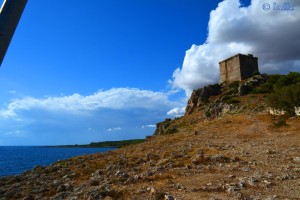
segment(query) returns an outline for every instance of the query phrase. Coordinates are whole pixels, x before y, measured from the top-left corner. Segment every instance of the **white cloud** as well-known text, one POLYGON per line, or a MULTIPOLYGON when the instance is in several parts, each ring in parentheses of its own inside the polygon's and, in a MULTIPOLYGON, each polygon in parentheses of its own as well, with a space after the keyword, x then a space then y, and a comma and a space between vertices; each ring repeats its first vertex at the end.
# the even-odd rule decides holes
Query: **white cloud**
MULTIPOLYGON (((250 53, 259 57, 259 64, 262 72, 275 73, 285 73, 289 71, 300 71, 300 51, 299 47, 300 43, 300 12, 297 10, 300 6, 300 1, 296 0, 289 0, 288 2, 296 7, 294 11, 277 11, 273 10, 273 1, 269 0, 262 1, 260 0, 252 0, 250 7, 241 7, 239 0, 225 0, 219 4, 218 7, 210 13, 210 20, 208 24, 208 36, 205 43, 201 45, 193 45, 186 53, 182 67, 175 70, 173 74, 173 79, 169 81, 174 88, 184 89, 188 96, 193 89, 201 87, 207 84, 218 82, 219 76, 219 67, 218 62, 230 56, 240 53, 246 54, 250 53), (262 8, 265 3, 271 4, 271 9, 266 11, 262 8)), ((284 0, 276 0, 277 4, 287 2, 284 0)))
POLYGON ((175 108, 174 108, 167 112, 167 115, 178 117, 184 115, 185 113, 185 108, 187 107, 177 107, 175 108))
POLYGON ((100 91, 88 96, 83 96, 76 93, 69 96, 49 97, 38 99, 40 98, 27 97, 20 99, 16 99, 9 103, 7 107, 1 110, 0 111, 0 116, 8 118, 17 116, 18 112, 38 109, 39 110, 58 112, 65 112, 75 114, 80 114, 101 109, 114 109, 118 110, 135 109, 139 108, 144 109, 154 109, 161 106, 171 106, 177 104, 168 100, 168 95, 162 92, 155 92, 147 90, 141 90, 134 88, 114 88, 109 90, 104 91, 100 91))
POLYGON ((174 107, 178 107, 182 104, 171 100, 168 93, 143 90, 132 88, 115 88, 113 89, 100 91, 93 94, 84 96, 79 94, 75 94, 67 96, 49 96, 40 98, 32 97, 26 97, 12 100, 0 108, 0 140, 5 141, 5 145, 47 145, 51 144, 55 145, 64 144, 85 144, 96 141, 113 140, 118 140, 134 138, 141 138, 153 133, 153 124, 163 120, 167 117, 167 111, 174 107), (21 132, 17 132, 14 130, 20 130, 24 131, 24 137, 16 137, 17 134, 21 136, 21 132), (136 128, 136 124, 145 124, 144 128, 136 128))
POLYGON ((115 127, 117 128, 110 128, 107 130, 108 132, 117 131, 121 131, 123 129, 119 127, 115 127))
POLYGON ((11 131, 6 133, 5 135, 11 136, 20 137, 25 135, 25 132, 24 131, 16 130, 15 131, 11 131))
POLYGON ((13 99, 0 108, 0 140, 5 141, 6 145, 21 145, 25 144, 29 145, 70 144, 82 144, 96 141, 137 138, 141 138, 153 133, 152 125, 167 118, 167 111, 174 107, 178 107, 182 104, 171 100, 169 92, 158 92, 133 88, 114 88, 112 89, 99 91, 93 94, 84 96, 76 93, 68 96, 48 96, 39 98, 33 97, 26 97, 17 99, 13 99), (13 132, 16 130, 26 131, 24 137, 16 137, 21 132, 13 132), (136 124, 145 124, 144 128, 136 128, 136 124))
POLYGON ((16 91, 12 90, 7 92, 10 94, 16 94, 16 91))
POLYGON ((156 128, 156 125, 143 125, 142 128, 156 128))

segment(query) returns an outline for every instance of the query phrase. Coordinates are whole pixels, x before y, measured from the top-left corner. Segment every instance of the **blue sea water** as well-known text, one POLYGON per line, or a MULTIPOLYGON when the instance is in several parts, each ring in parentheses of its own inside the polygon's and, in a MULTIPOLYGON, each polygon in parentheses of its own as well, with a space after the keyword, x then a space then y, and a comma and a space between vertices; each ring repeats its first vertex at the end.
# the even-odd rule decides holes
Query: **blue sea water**
POLYGON ((0 177, 4 176, 20 174, 21 173, 31 169, 38 165, 45 166, 49 165, 57 161, 67 159, 71 157, 82 155, 93 154, 99 152, 105 152, 116 148, 59 148, 37 147, 14 147, 10 146, 8 147, 0 146, 0 177))

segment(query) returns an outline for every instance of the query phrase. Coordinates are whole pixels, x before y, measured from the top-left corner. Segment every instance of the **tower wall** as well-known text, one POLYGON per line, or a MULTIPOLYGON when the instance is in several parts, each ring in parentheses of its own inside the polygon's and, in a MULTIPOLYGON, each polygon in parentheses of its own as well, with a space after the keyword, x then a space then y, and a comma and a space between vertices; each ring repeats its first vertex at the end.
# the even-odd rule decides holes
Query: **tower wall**
POLYGON ((240 81, 250 77, 252 76, 254 72, 258 71, 258 61, 257 63, 258 58, 256 57, 252 57, 254 56, 249 54, 249 55, 238 54, 236 55, 219 62, 220 70, 220 82, 221 84, 227 82, 227 83, 236 81, 240 81))
POLYGON ((241 79, 243 80, 252 76, 254 72, 258 72, 258 58, 251 55, 245 56, 247 55, 240 55, 240 61, 241 75, 241 79))

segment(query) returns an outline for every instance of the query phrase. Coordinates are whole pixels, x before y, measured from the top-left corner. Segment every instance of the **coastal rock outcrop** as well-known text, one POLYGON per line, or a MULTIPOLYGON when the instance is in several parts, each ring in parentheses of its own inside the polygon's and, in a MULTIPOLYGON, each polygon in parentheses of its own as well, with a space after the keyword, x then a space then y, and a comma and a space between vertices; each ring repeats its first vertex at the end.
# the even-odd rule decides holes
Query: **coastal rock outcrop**
POLYGON ((193 91, 189 100, 188 101, 185 114, 187 115, 191 114, 196 111, 201 110, 204 112, 206 117, 216 116, 215 117, 221 116, 227 113, 235 112, 239 110, 235 104, 239 102, 233 97, 237 97, 247 95, 251 91, 265 83, 268 79, 268 75, 264 74, 256 75, 250 78, 243 81, 238 81, 220 85, 219 84, 209 85, 199 89, 193 91), (210 97, 215 97, 213 96, 217 96, 211 100, 210 97))
POLYGON ((213 85, 209 85, 199 89, 193 91, 189 100, 188 101, 186 109, 186 113, 187 115, 192 113, 196 108, 206 104, 209 100, 209 97, 218 95, 222 93, 221 88, 219 84, 215 84, 213 85))
POLYGON ((162 135, 173 134, 177 132, 177 131, 176 127, 172 126, 171 127, 172 121, 172 120, 168 118, 166 119, 165 120, 165 121, 157 123, 156 125, 156 129, 154 135, 162 135))

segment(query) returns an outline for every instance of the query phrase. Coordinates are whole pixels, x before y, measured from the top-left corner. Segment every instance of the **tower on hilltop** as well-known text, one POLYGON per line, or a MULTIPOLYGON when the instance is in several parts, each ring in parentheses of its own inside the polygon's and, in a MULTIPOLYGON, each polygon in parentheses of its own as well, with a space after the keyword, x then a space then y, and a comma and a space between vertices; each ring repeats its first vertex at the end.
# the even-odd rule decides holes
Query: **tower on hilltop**
POLYGON ((225 83, 227 83, 237 81, 241 81, 250 77, 254 75, 252 74, 259 71, 258 66, 258 58, 253 56, 252 54, 245 55, 241 54, 237 54, 235 55, 220 62, 219 61, 220 71, 220 84, 225 83))

